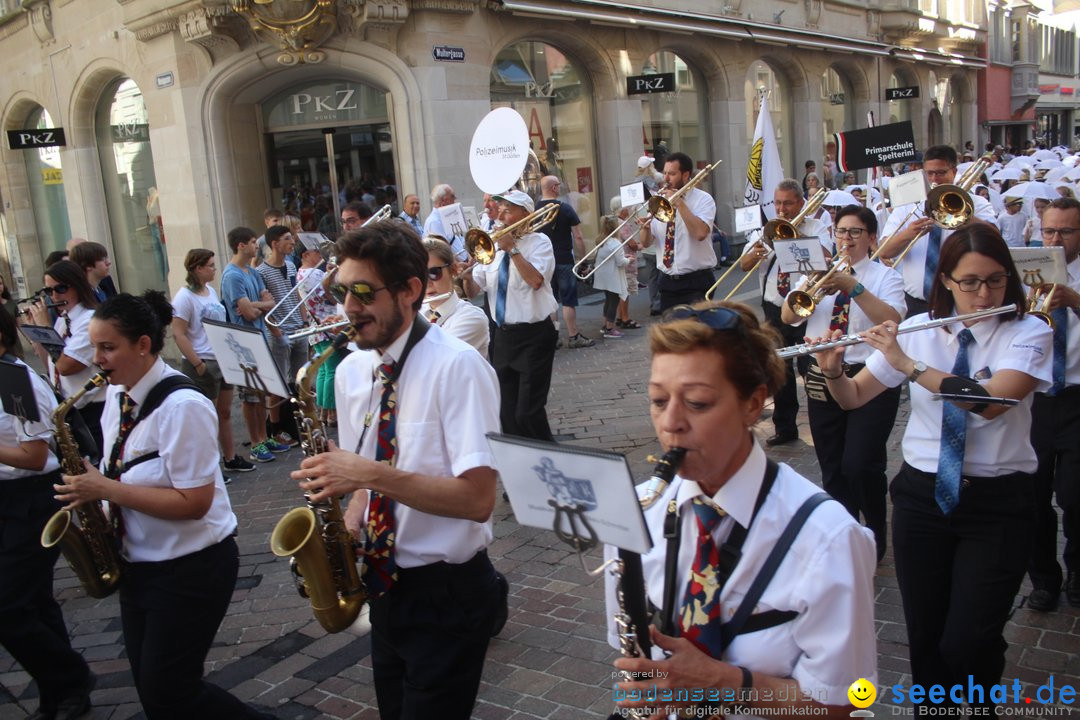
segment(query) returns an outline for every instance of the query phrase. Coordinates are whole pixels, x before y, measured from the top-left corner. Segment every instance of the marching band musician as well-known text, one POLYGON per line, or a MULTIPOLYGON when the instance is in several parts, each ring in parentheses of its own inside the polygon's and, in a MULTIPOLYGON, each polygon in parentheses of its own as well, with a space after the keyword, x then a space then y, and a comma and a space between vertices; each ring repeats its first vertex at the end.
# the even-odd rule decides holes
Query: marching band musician
MULTIPOLYGON (((486 265, 477 263, 465 278, 466 293, 473 298, 482 290, 486 293, 496 327, 491 337, 492 363, 499 380, 501 397, 500 416, 503 433, 549 441, 553 440, 546 409, 558 334, 550 317, 558 308, 550 283, 555 267, 553 246, 545 234, 533 232, 512 237, 504 232, 498 239, 494 261, 486 265)), ((533 201, 525 192, 514 190, 493 198, 498 202, 499 220, 505 228, 522 220, 535 209, 533 201)))
POLYGON ((196 386, 159 358, 173 309, 159 291, 148 291, 140 298, 124 293, 109 298, 95 312, 89 328, 98 366, 110 375, 103 421, 106 442, 101 471, 88 463, 85 474, 65 477, 55 486, 56 496, 69 510, 85 502, 109 501, 122 553, 120 604, 124 643, 141 703, 149 720, 188 720, 192 718, 268 718, 202 678, 205 658, 231 599, 238 572, 238 551, 234 537, 237 525, 223 481, 217 438, 218 423, 214 405, 196 386))
MULTIPOLYGON (((714 281, 712 269, 718 264, 712 242, 712 223, 716 215, 715 199, 708 193, 695 186, 674 202, 675 217, 669 222, 654 219, 644 222, 641 241, 643 245, 656 244, 657 263, 661 311, 682 303, 689 303, 701 300, 714 281)), ((657 192, 667 198, 685 186, 693 173, 693 161, 686 153, 677 152, 666 155, 663 174, 666 187, 657 192)))
MULTIPOLYGON (((29 313, 34 325, 52 326, 65 342, 61 356, 55 361, 35 342, 35 351, 46 366, 55 388, 63 397, 69 397, 82 388, 95 373, 92 347, 88 330, 91 318, 98 301, 86 278, 85 272, 74 262, 65 259, 50 266, 45 271, 42 298, 30 306, 29 313), (59 315, 54 323, 50 322, 46 299, 58 305, 59 315)), ((104 391, 98 388, 87 393, 76 406, 97 446, 99 452, 103 452, 102 443, 101 418, 104 407, 104 391)))
MULTIPOLYGON (((1044 323, 1023 314, 1025 295, 1007 246, 993 225, 974 221, 954 232, 942 247, 938 275, 930 296, 931 318, 943 318, 1017 303, 1019 311, 896 336, 897 325, 890 320, 867 331, 866 342, 877 351, 867 359, 865 368, 851 378, 841 371, 842 347, 821 351, 817 357, 831 394, 842 408, 859 408, 885 390, 908 379, 911 387, 911 413, 903 441, 904 464, 892 484, 894 556, 908 634, 913 683, 927 687, 974 683, 988 690, 969 700, 974 706, 993 706, 988 689, 1001 679, 1007 645, 1001 634, 1028 563, 1035 515, 1033 478, 1037 463, 1030 441, 1032 392, 1049 388, 1051 373, 1051 332, 1044 323), (1016 399, 1018 406, 982 403, 955 404, 933 400, 932 393, 963 392, 978 384, 991 396, 1016 399)), ((913 326, 928 318, 918 314, 898 327, 913 326)), ((956 705, 950 696, 944 705, 956 705)))
POLYGON ((1032 409, 1032 444, 1038 458, 1038 469, 1035 476, 1037 514, 1033 554, 1029 569, 1033 590, 1026 604, 1034 610, 1048 612, 1057 608, 1063 576, 1057 557, 1057 515, 1051 505, 1054 494, 1061 509, 1065 544, 1064 556, 1066 600, 1074 607, 1080 607, 1080 462, 1080 403, 1076 402, 1080 394, 1080 321, 1077 316, 1080 300, 1080 203, 1070 197, 1051 201, 1042 215, 1041 233, 1045 247, 1064 247, 1067 266, 1067 284, 1057 284, 1048 309, 1053 320, 1053 386, 1044 393, 1036 393, 1032 409))
POLYGON ((469 718, 479 686, 485 653, 494 627, 505 614, 505 596, 485 549, 491 540, 496 472, 485 434, 498 429, 498 384, 493 368, 469 346, 418 316, 427 283, 428 254, 415 232, 392 220, 347 233, 337 245, 338 278, 330 290, 343 304, 361 350, 341 361, 336 377, 341 447, 305 459, 292 476, 315 502, 352 492, 344 520, 351 532, 365 539, 363 578, 369 593, 373 674, 380 717, 387 720, 439 717, 454 720, 469 718))
MULTIPOLYGON (((729 701, 736 692, 750 718, 756 708, 810 703, 827 705, 830 717, 848 716, 847 689, 858 677, 876 681, 876 654, 873 618, 874 547, 869 531, 859 526, 839 503, 825 502, 809 513, 756 604, 754 613, 730 641, 722 635, 768 557, 802 504, 820 490, 789 467, 771 462, 751 431, 769 397, 783 380, 785 370, 775 351, 778 335, 746 306, 725 302, 676 307, 650 331, 652 361, 648 392, 652 422, 664 451, 677 447, 687 449, 674 479, 644 512, 654 547, 641 557, 647 598, 661 611, 661 626, 670 621, 675 637, 651 628, 652 644, 669 655, 663 660, 621 657, 614 664, 620 670, 650 674, 645 680, 619 682, 620 693, 638 690, 654 699, 617 701, 620 709, 648 706, 674 712, 675 703, 650 688, 714 691, 729 701), (667 554, 676 553, 677 561, 667 566, 667 554), (665 527, 677 528, 669 541, 665 527)), ((607 583, 608 617, 612 617, 618 604, 611 582, 607 583)), ((609 624, 609 643, 620 646, 609 624)))
MULTIPOLYGON (((900 387, 888 389, 862 408, 847 411, 840 407, 829 394, 816 363, 812 359, 805 379, 809 424, 822 474, 822 486, 858 520, 861 512, 875 537, 878 562, 884 556, 887 545, 886 492, 887 441, 894 424, 900 397, 900 387)), ((897 271, 869 260, 868 253, 876 243, 877 220, 875 214, 865 207, 851 205, 837 211, 835 220, 836 258, 849 258, 854 273, 834 272, 821 286, 830 293, 820 301, 806 323, 806 336, 821 337, 837 329, 843 334, 854 334, 889 320, 898 323, 906 310, 902 279, 897 271)), ((844 371, 850 376, 861 370, 872 349, 863 344, 847 346, 844 358, 844 371)), ((781 319, 790 326, 804 322, 786 301, 781 310, 781 319)))
MULTIPOLYGON (((760 240, 762 233, 757 230, 755 238, 745 244, 739 263, 743 272, 749 272, 759 261, 763 313, 768 323, 779 332, 785 345, 801 342, 804 335, 803 326, 789 326, 781 319, 781 308, 788 293, 799 285, 803 275, 780 272, 776 255, 760 240), (773 257, 764 260, 771 252, 773 257)), ((773 423, 776 432, 765 441, 768 448, 798 439, 797 418, 799 408, 794 363, 790 360, 785 360, 785 382, 778 388, 774 398, 773 423)), ((778 218, 791 220, 801 213, 805 203, 799 182, 790 178, 780 181, 774 191, 774 205, 778 218)), ((802 220, 797 229, 801 237, 817 237, 828 255, 832 247, 829 222, 809 217, 802 220)))
POLYGON ((484 358, 488 358, 489 334, 489 321, 482 309, 458 297, 453 281, 462 271, 462 264, 457 261, 449 244, 438 238, 427 237, 422 240, 428 256, 427 265, 428 280, 425 301, 420 314, 452 336, 475 348, 484 358))
MULTIPOLYGON (((52 485, 60 480, 59 463, 52 449, 52 428, 48 419, 58 405, 52 390, 34 371, 28 372, 40 418, 32 423, 9 414, 0 407, 0 643, 38 684, 39 707, 30 720, 72 720, 85 714, 90 707, 90 692, 94 680, 84 659, 72 649, 62 612, 53 595, 53 570, 60 548, 43 549, 40 540, 43 527, 59 506, 52 496, 52 485)), ((0 308, 0 360, 27 367, 19 357, 20 347, 15 321, 5 308, 0 308)))
MULTIPOLYGON (((912 242, 917 243, 904 257, 898 269, 903 274, 907 304, 907 317, 928 311, 931 290, 938 276, 936 269, 942 243, 955 231, 942 229, 934 225, 933 219, 926 217, 922 206, 917 207, 912 215, 911 204, 893 208, 881 234, 887 241, 879 256, 884 260, 894 258, 905 250, 912 242)), ((931 185, 954 184, 957 172, 957 152, 946 144, 929 147, 925 152, 922 168, 927 180, 931 185)), ((990 202, 976 194, 971 194, 975 219, 996 225, 996 215, 990 202)))

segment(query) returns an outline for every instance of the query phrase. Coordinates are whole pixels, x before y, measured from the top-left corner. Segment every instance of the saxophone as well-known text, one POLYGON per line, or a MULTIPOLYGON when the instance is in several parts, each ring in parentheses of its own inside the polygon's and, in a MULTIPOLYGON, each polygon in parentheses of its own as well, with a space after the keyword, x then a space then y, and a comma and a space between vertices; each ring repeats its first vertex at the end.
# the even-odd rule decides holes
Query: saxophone
MULTIPOLYGON (((82 503, 74 511, 78 524, 72 522, 72 511, 64 509, 57 511, 46 524, 41 535, 41 545, 47 549, 57 545, 78 577, 86 593, 92 598, 103 598, 115 591, 120 577, 120 568, 117 537, 109 520, 105 515, 101 501, 82 503)), ((105 384, 108 374, 101 372, 96 374, 78 391, 61 403, 52 414, 52 418, 63 472, 69 475, 83 474, 85 470, 77 444, 65 417, 80 399, 88 392, 105 384)))
MULTIPOLYGON (((270 542, 272 552, 279 557, 288 557, 300 596, 310 599, 314 616, 327 632, 339 632, 347 628, 356 620, 368 595, 360 578, 352 537, 344 525, 339 498, 317 503, 312 503, 306 494, 307 506, 293 509, 284 515, 272 531, 270 542)), ((328 441, 317 411, 312 384, 316 370, 336 351, 355 337, 355 330, 350 326, 335 338, 333 344, 301 369, 296 377, 297 397, 292 400, 303 452, 308 458, 328 450, 328 441)))

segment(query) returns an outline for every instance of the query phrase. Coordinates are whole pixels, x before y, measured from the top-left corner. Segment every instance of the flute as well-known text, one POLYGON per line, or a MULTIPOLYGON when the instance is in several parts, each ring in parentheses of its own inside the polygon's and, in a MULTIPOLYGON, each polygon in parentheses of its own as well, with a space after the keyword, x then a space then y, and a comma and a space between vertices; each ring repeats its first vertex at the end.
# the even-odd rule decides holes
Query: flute
MULTIPOLYGON (((958 322, 964 322, 1016 311, 1016 303, 999 307, 955 316, 932 320, 898 329, 896 335, 938 327, 958 322)), ((865 338, 860 335, 846 335, 834 340, 815 343, 807 343, 785 347, 777 350, 778 355, 784 359, 810 354, 838 347, 844 347, 865 342, 865 338)))

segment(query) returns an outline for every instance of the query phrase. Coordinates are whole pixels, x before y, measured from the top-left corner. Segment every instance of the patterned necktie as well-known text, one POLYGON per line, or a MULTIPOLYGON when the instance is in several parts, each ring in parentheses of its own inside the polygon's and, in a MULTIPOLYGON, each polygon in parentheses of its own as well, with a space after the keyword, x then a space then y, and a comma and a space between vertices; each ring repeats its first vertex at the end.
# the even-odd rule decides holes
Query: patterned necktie
POLYGON ((439 312, 435 310, 429 310, 427 317, 427 320, 431 323, 436 323, 441 316, 439 312))
POLYGON ((790 274, 778 270, 776 280, 777 291, 782 301, 790 293, 790 274))
POLYGON ((718 658, 722 656, 720 615, 721 611, 720 595, 722 589, 719 584, 718 571, 720 561, 718 548, 713 538, 712 533, 726 513, 705 501, 700 495, 692 503, 698 531, 696 552, 680 610, 679 621, 680 634, 709 656, 718 658))
POLYGON ((935 226, 930 230, 926 253, 924 272, 923 286, 924 300, 929 302, 933 286, 936 278, 942 239, 942 231, 940 227, 935 226))
MULTIPOLYGON (((395 534, 394 511, 395 503, 393 499, 372 490, 370 494, 366 531, 367 535, 366 559, 364 574, 364 579, 371 598, 376 599, 389 590, 397 577, 397 566, 394 556, 395 534)), ((378 371, 382 386, 377 437, 376 461, 393 466, 396 454, 396 387, 393 378, 395 362, 380 364, 378 371)))
POLYGON ((1051 388, 1046 394, 1052 396, 1058 395, 1065 386, 1065 375, 1067 355, 1068 310, 1062 307, 1053 310, 1050 314, 1054 323, 1053 338, 1053 355, 1052 372, 1053 384, 1051 388))
MULTIPOLYGON (((967 412, 948 402, 944 402, 942 410, 942 426, 938 469, 935 487, 935 500, 945 515, 950 515, 959 502, 960 483, 965 449, 967 412)), ((975 341, 970 329, 965 328, 958 335, 959 348, 951 374, 961 377, 968 378, 969 374, 968 346, 975 341)))
POLYGON ((836 330, 840 330, 842 334, 846 334, 848 330, 851 297, 845 292, 839 291, 835 297, 830 324, 830 332, 836 330))
POLYGON ((663 254, 662 260, 664 267, 669 268, 673 267, 674 255, 675 225, 675 219, 672 219, 666 226, 663 254))
POLYGON ((498 326, 503 325, 505 320, 505 310, 509 277, 510 263, 510 255, 504 252, 502 260, 499 267, 498 276, 498 281, 495 308, 495 321, 498 326))
MULTIPOLYGON (((105 476, 118 481, 122 473, 120 458, 129 435, 135 425, 134 409, 136 404, 126 392, 121 392, 118 397, 120 409, 120 425, 110 453, 109 461, 106 468, 105 476)), ((122 541, 125 534, 122 512, 120 507, 110 502, 109 507, 109 515, 117 539, 122 541)))

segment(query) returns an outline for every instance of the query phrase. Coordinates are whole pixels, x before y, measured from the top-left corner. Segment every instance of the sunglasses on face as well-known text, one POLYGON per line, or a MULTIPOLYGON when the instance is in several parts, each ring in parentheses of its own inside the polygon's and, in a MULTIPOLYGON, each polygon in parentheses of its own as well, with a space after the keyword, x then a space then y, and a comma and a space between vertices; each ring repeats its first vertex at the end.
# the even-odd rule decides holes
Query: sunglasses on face
POLYGON ((672 320, 695 319, 700 322, 715 330, 735 330, 740 328, 742 323, 741 317, 737 312, 725 307, 720 307, 698 310, 686 305, 680 305, 672 308, 665 316, 665 320, 672 320))
POLYGON ((450 264, 445 265, 429 267, 427 271, 428 276, 431 281, 438 281, 442 279, 444 270, 451 267, 450 264))
POLYGON ((350 285, 336 284, 329 285, 327 289, 332 298, 339 303, 344 304, 348 295, 352 295, 357 301, 364 305, 372 305, 375 301, 376 293, 383 290, 389 290, 388 286, 373 288, 368 283, 358 282, 350 285))
POLYGON ((56 285, 43 287, 41 292, 48 295, 55 294, 64 294, 71 288, 66 284, 58 284, 56 285))

